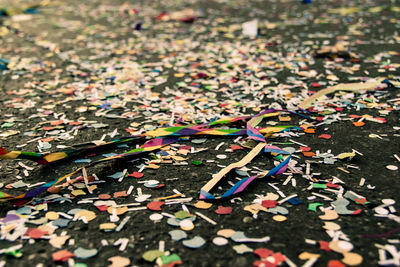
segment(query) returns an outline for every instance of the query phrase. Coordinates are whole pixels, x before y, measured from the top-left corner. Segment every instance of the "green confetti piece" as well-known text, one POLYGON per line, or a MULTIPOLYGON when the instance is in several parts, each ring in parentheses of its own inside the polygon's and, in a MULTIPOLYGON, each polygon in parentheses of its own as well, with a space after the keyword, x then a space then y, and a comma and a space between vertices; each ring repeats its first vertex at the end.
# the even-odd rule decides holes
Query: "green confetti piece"
POLYGON ((163 265, 169 264, 169 263, 181 261, 181 259, 179 255, 175 254, 172 254, 168 256, 161 256, 161 261, 163 265))
POLYGON ((323 205, 322 203, 311 203, 309 204, 307 209, 312 211, 316 212, 318 207, 320 206, 324 206, 323 205))
POLYGON ((199 161, 193 160, 192 163, 197 166, 202 164, 202 161, 199 161))
POLYGON ((184 219, 192 216, 187 212, 183 210, 181 210, 179 211, 174 214, 177 219, 184 219))
POLYGON ((318 183, 313 183, 313 188, 321 189, 325 189, 328 187, 324 184, 318 183))
POLYGON ((165 253, 159 250, 148 250, 150 251, 146 251, 142 256, 143 259, 149 262, 153 262, 156 259, 162 256, 164 256, 165 253))
POLYGON ((21 256, 23 255, 21 250, 12 250, 14 251, 9 251, 4 254, 8 255, 13 256, 17 258, 23 257, 21 256))

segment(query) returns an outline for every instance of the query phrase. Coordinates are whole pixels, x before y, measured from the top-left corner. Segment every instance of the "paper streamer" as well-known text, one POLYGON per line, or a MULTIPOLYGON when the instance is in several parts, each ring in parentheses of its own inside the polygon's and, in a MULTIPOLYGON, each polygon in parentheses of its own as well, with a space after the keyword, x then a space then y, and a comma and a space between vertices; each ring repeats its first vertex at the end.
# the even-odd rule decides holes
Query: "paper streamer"
MULTIPOLYGON (((0 159, 23 159, 32 160, 42 164, 47 164, 71 157, 86 153, 94 149, 98 149, 106 146, 135 141, 145 138, 152 137, 157 137, 147 141, 140 147, 121 154, 99 160, 89 164, 61 177, 18 196, 14 197, 6 193, 0 192, 0 200, 8 200, 31 199, 44 192, 51 186, 59 184, 66 179, 78 173, 84 168, 88 168, 100 163, 115 159, 136 156, 140 154, 160 149, 162 147, 179 141, 182 136, 208 135, 225 136, 247 136, 251 139, 261 142, 244 158, 242 163, 252 159, 260 152, 270 152, 288 154, 285 151, 267 146, 263 134, 277 133, 282 131, 296 129, 301 131, 301 128, 293 126, 279 126, 260 128, 255 128, 263 118, 278 116, 282 111, 289 112, 284 110, 267 109, 254 116, 246 116, 218 119, 206 124, 198 125, 179 126, 160 128, 136 136, 132 136, 116 139, 104 144, 95 146, 62 152, 48 153, 41 153, 17 151, 9 151, 0 147, 0 159), (211 126, 234 123, 234 122, 244 120, 249 120, 246 125, 246 129, 231 128, 227 129, 210 128, 211 126)), ((243 181, 235 187, 233 191, 229 190, 223 197, 243 191, 246 186, 254 179, 280 173, 285 167, 290 159, 290 155, 279 165, 279 169, 275 170, 276 168, 267 173, 261 173, 243 181)), ((202 188, 202 196, 205 196, 209 186, 202 188)), ((309 118, 309 117, 298 113, 289 111, 290 113, 309 118)))
POLYGON ((320 98, 325 95, 333 93, 337 91, 350 91, 354 92, 371 91, 376 90, 377 87, 383 83, 391 84, 392 85, 396 86, 400 86, 400 82, 388 81, 390 80, 384 79, 380 79, 378 80, 373 82, 359 83, 343 83, 332 86, 319 91, 299 104, 298 107, 302 109, 306 109, 310 107, 314 101, 320 98))

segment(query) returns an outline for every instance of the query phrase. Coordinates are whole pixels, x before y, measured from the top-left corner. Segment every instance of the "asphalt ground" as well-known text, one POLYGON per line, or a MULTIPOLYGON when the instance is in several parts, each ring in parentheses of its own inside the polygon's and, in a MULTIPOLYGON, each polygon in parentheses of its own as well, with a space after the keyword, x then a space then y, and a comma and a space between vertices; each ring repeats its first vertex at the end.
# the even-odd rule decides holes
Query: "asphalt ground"
MULTIPOLYGON (((96 139, 108 141, 169 125, 186 125, 206 122, 215 118, 254 115, 266 108, 295 110, 299 103, 314 92, 335 84, 361 82, 381 78, 399 82, 399 6, 397 1, 316 1, 305 5, 298 1, 70 1, 24 1, 1 1, 6 16, 0 16, 0 62, 5 69, 0 73, 1 103, 1 147, 15 151, 54 152, 79 147, 90 147, 96 139), (346 44, 350 57, 333 54, 316 57, 317 49, 339 43, 346 44), (242 23, 258 19, 258 34, 254 37, 242 35, 242 23), (186 13, 172 13, 186 9, 186 13), (159 16, 164 11, 169 16, 159 16)), ((20 210, 10 201, 2 202, 0 217, 16 213, 22 216, 14 225, 45 230, 45 234, 35 238, 25 235, 11 241, 5 237, 9 229, 3 219, 0 247, 6 249, 19 244, 23 247, 0 255, 0 263, 9 266, 75 266, 108 266, 112 257, 120 267, 129 258, 129 266, 149 266, 157 264, 143 259, 144 253, 164 246, 164 253, 178 254, 184 266, 250 266, 261 258, 253 252, 262 248, 273 251, 263 264, 277 264, 280 253, 287 258, 281 265, 301 265, 315 261, 314 266, 339 266, 337 260, 346 265, 373 266, 386 265, 398 265, 399 231, 397 212, 399 167, 399 88, 386 84, 370 93, 337 93, 320 100, 306 114, 317 120, 308 121, 315 134, 297 130, 270 136, 266 141, 281 148, 293 147, 296 151, 291 161, 301 172, 257 179, 235 198, 220 200, 207 209, 196 208, 200 188, 225 166, 238 161, 251 150, 241 141, 235 143, 236 137, 206 136, 184 138, 177 143, 206 151, 181 155, 187 164, 177 160, 148 169, 149 161, 158 159, 157 151, 102 163, 88 169, 89 175, 94 174, 102 181, 92 195, 81 182, 64 188, 58 193, 61 198, 43 205, 51 194, 44 192, 20 210), (186 208, 179 204, 162 206, 162 211, 140 210, 120 214, 118 224, 129 215, 130 219, 121 231, 105 232, 99 229, 101 224, 110 222, 110 214, 82 200, 128 190, 132 185, 133 193, 125 197, 111 197, 117 204, 138 203, 142 206, 157 198, 174 194, 174 189, 193 199, 185 204, 190 213, 200 212, 218 223, 214 226, 197 215, 193 230, 185 231, 189 240, 197 236, 204 238, 205 244, 198 248, 189 248, 181 241, 172 240, 169 232, 180 228, 167 223, 167 216, 155 222, 149 216, 163 212, 173 215, 186 208), (341 214, 331 222, 320 218, 324 209, 340 210, 333 202, 338 198, 337 192, 327 190, 327 183, 368 201, 364 205, 349 199, 348 210, 362 212, 355 215, 341 214), (52 227, 53 223, 45 220, 35 225, 27 221, 44 218, 49 211, 68 213, 76 209, 93 211, 96 217, 87 223, 69 219, 66 227, 52 227), (295 194, 302 204, 279 203, 282 215, 261 211, 255 216, 245 208, 261 197, 280 200, 295 194), (212 243, 222 228, 242 231, 249 238, 270 237, 269 242, 236 242, 231 237, 225 246, 212 243), (109 177, 126 169, 129 174, 142 169, 143 178, 126 177, 121 182, 109 177), (75 254, 67 262, 53 261, 54 253, 64 249, 75 254), (58 248, 49 241, 60 235, 71 237, 58 248), (166 186, 156 189, 146 187, 142 181, 155 180, 166 186), (301 143, 307 145, 316 155, 312 157, 299 151, 301 143), (139 190, 152 196, 144 202, 136 201, 139 190), (231 214, 217 214, 218 206, 231 207, 231 214), (80 247, 93 254, 88 259, 75 250, 80 247), (341 160, 333 157, 352 151, 353 156, 341 160), (112 244, 121 239, 127 242, 126 249, 112 244), (245 149, 231 151, 229 146, 241 144, 245 149), (381 208, 384 199, 396 202, 381 208), (312 181, 305 176, 309 164, 312 181), (358 121, 366 123, 359 128, 353 123, 358 121), (344 252, 334 246, 338 240, 344 252), (332 162, 324 162, 323 152, 332 162), (314 203, 322 205, 311 211, 314 203), (370 118, 385 118, 383 122, 370 118)), ((123 153, 144 143, 140 140, 122 146, 109 146, 43 166, 27 160, 0 160, 1 191, 15 196, 28 191, 30 185, 51 181, 87 164, 80 159, 95 161, 110 153, 123 153)), ((248 175, 272 168, 279 159, 263 153, 248 164, 248 175)), ((274 117, 264 120, 260 126, 292 125, 299 126, 306 124, 301 117, 284 113, 291 121, 274 117)), ((214 193, 221 195, 239 175, 232 172, 214 193)), ((245 128, 245 123, 236 123, 228 126, 245 128)))

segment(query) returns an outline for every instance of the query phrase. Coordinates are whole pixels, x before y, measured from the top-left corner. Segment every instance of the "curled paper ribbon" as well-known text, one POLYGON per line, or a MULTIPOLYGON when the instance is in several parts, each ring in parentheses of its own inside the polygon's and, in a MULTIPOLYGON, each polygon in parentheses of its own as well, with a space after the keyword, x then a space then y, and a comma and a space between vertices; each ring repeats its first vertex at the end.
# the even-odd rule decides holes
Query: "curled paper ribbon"
POLYGON ((310 107, 314 101, 326 95, 333 93, 337 91, 349 91, 354 92, 373 91, 383 83, 389 84, 395 86, 400 86, 400 82, 390 81, 386 79, 379 79, 377 80, 372 82, 360 83, 349 83, 343 84, 345 83, 338 84, 334 86, 328 87, 322 90, 321 90, 314 94, 310 97, 306 99, 298 105, 299 108, 304 110, 310 107))
MULTIPOLYGON (((120 158, 132 157, 144 153, 160 149, 162 147, 179 141, 181 136, 211 135, 232 137, 235 136, 249 136, 247 138, 262 142, 256 146, 259 151, 280 153, 284 154, 286 153, 278 148, 266 146, 266 142, 263 134, 270 134, 293 129, 301 130, 301 128, 294 126, 279 126, 260 128, 255 128, 263 118, 278 116, 282 111, 291 113, 311 119, 305 115, 285 110, 267 109, 254 116, 244 116, 229 118, 218 119, 209 123, 198 125, 180 126, 161 128, 146 132, 140 135, 132 136, 116 139, 104 144, 62 152, 48 153, 41 153, 17 151, 9 151, 4 148, 0 147, 0 159, 26 159, 35 161, 41 164, 47 164, 71 157, 86 153, 92 150, 112 145, 136 141, 148 137, 156 137, 147 141, 140 147, 121 154, 106 158, 93 162, 70 173, 52 181, 31 190, 26 193, 14 197, 4 192, 0 192, 0 200, 31 199, 44 192, 51 186, 59 184, 66 179, 78 173, 84 169, 108 161, 120 158), (212 126, 232 123, 240 120, 249 120, 246 125, 246 129, 229 128, 225 129, 211 128, 212 126)), ((237 186, 234 193, 240 192, 253 180, 258 177, 262 177, 280 173, 279 170, 284 168, 290 159, 290 156, 284 160, 284 164, 280 164, 278 172, 274 169, 267 173, 261 173, 253 177, 247 179, 237 186)), ((253 159, 256 155, 255 152, 250 152, 253 159)))

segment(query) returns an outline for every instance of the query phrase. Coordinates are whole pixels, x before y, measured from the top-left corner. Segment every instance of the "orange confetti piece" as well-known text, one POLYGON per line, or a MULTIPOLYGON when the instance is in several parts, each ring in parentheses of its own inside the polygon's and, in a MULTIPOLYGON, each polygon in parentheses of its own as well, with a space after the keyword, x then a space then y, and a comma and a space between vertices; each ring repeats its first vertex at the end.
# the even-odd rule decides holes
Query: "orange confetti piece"
POLYGON ((310 151, 305 151, 307 152, 302 152, 305 157, 312 157, 317 155, 315 153, 310 151))
POLYGON ((315 129, 311 128, 308 128, 303 131, 306 133, 312 134, 315 133, 315 129))
POLYGON ((361 121, 356 121, 358 122, 353 122, 353 125, 357 127, 361 127, 365 125, 365 123, 361 121))

